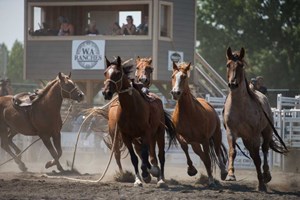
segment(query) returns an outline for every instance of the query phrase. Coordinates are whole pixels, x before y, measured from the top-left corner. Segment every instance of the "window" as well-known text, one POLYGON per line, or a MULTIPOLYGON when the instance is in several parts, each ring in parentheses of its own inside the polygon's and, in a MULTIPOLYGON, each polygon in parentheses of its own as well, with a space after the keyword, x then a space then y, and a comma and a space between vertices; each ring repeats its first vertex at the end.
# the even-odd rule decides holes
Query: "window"
POLYGON ((172 39, 172 34, 173 16, 173 4, 171 3, 165 2, 161 2, 160 7, 160 27, 159 25, 160 33, 160 39, 162 39, 167 38, 172 39))
POLYGON ((136 31, 132 31, 131 35, 140 36, 146 36, 150 37, 149 31, 151 28, 146 21, 146 31, 141 32, 140 29, 145 28, 145 19, 148 18, 152 3, 145 0, 138 3, 134 1, 116 1, 110 2, 104 1, 92 2, 84 1, 69 3, 71 2, 43 2, 29 3, 28 16, 28 28, 30 36, 59 36, 60 29, 65 26, 65 32, 71 32, 67 29, 68 25, 61 25, 65 22, 72 25, 71 26, 73 30, 71 36, 85 36, 89 35, 108 36, 119 36, 128 35, 124 33, 123 29, 119 32, 116 30, 122 28, 122 25, 127 23, 126 16, 132 16, 136 31), (96 29, 95 34, 89 34, 92 26, 96 29))

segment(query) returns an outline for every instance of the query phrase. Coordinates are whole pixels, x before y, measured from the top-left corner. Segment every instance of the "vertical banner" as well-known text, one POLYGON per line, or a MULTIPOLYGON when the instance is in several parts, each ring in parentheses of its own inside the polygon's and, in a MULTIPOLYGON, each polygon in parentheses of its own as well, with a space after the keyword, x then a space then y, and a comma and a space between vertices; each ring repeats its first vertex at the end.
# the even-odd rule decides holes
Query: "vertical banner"
POLYGON ((173 70, 173 60, 175 63, 182 62, 183 62, 183 54, 184 56, 183 52, 173 51, 168 51, 168 70, 171 71, 173 70))
POLYGON ((72 69, 77 70, 95 70, 104 69, 105 44, 105 40, 73 40, 72 47, 72 69))

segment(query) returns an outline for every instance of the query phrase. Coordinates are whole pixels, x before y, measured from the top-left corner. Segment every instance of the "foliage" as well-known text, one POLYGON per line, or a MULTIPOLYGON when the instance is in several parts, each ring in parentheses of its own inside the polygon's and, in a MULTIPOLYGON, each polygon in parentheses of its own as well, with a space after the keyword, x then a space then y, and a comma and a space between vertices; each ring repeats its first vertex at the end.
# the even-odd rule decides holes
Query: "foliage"
POLYGON ((233 49, 238 50, 242 47, 246 48, 247 72, 248 78, 260 75, 264 76, 266 82, 269 88, 290 88, 292 89, 300 87, 300 69, 299 65, 300 57, 300 1, 296 0, 266 0, 262 1, 256 0, 250 1, 228 0, 229 1, 217 0, 213 1, 209 0, 198 0, 197 39, 200 43, 198 49, 201 55, 225 77, 225 52, 229 45, 233 49))
POLYGON ((12 82, 19 82, 19 83, 24 81, 23 76, 23 54, 24 52, 22 43, 21 43, 17 40, 16 40, 13 45, 12 50, 11 50, 8 62, 7 73, 8 77, 10 78, 12 82))

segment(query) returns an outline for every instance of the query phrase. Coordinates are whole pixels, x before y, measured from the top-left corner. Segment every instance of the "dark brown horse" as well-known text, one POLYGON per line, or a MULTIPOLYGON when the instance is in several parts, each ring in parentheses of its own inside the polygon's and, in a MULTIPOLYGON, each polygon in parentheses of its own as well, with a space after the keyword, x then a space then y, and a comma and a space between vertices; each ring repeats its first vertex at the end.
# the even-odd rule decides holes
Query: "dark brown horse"
POLYGON ((227 180, 234 181, 236 180, 234 173, 234 161, 236 154, 235 145, 236 147, 236 139, 240 137, 242 140, 245 146, 249 151, 250 155, 254 162, 256 168, 258 181, 259 181, 258 188, 260 190, 266 190, 265 183, 268 183, 271 179, 267 157, 269 148, 270 148, 277 152, 282 153, 288 152, 285 146, 273 125, 273 119, 271 109, 267 97, 258 91, 252 91, 249 87, 245 74, 245 64, 244 57, 245 53, 244 48, 241 48, 240 52, 236 52, 232 53, 230 46, 227 50, 227 72, 228 86, 230 90, 225 103, 223 117, 226 130, 229 147, 229 160, 227 180), (263 174, 261 171, 261 159, 259 155, 260 146, 261 146, 264 158, 263 167, 263 174), (273 130, 275 134, 274 137, 277 141, 273 140, 273 130), (276 144, 278 140, 281 144, 276 144))
MULTIPOLYGON (((118 127, 116 131, 116 124, 118 119, 117 112, 118 108, 120 105, 117 97, 116 99, 112 101, 108 109, 108 113, 107 115, 110 122, 109 123, 109 133, 111 140, 105 142, 109 149, 113 148, 112 147, 112 142, 114 138, 115 132, 115 131, 119 132, 117 133, 118 139, 117 137, 114 150, 114 153, 115 159, 121 173, 123 173, 123 170, 121 162, 121 154, 123 143, 123 141, 120 133, 118 127)), ((135 75, 136 80, 141 82, 144 86, 148 88, 151 84, 151 75, 153 71, 153 67, 151 66, 152 60, 151 58, 143 58, 137 57, 135 62, 135 66, 136 70, 135 75)), ((159 109, 162 107, 162 102, 158 97, 153 94, 151 94, 155 99, 156 102, 150 102, 150 106, 152 106, 154 110, 159 109)), ((134 141, 133 139, 134 147, 139 156, 141 157, 141 147, 140 140, 135 139, 134 141)), ((151 171, 150 169, 150 173, 155 176, 159 175, 158 174, 158 171, 153 166, 151 171)), ((106 117, 106 115, 103 116, 106 117)))
POLYGON ((227 152, 222 142, 222 136, 219 117, 212 106, 202 98, 195 98, 191 93, 188 82, 190 70, 190 64, 184 63, 177 64, 173 63, 172 85, 172 89, 171 93, 173 97, 177 102, 173 114, 172 119, 177 131, 176 136, 187 158, 188 168, 187 173, 191 176, 197 175, 197 171, 193 164, 188 152, 188 144, 190 144, 195 152, 201 159, 204 163, 208 176, 208 180, 210 187, 215 185, 211 170, 216 162, 219 166, 221 171, 221 179, 224 180, 227 174, 226 168, 227 156, 227 152))
POLYGON ((154 168, 159 169, 155 151, 155 147, 157 142, 159 152, 158 155, 160 164, 160 168, 158 176, 158 186, 165 186, 164 177, 165 151, 164 153, 165 141, 165 129, 169 135, 170 141, 171 143, 175 138, 175 131, 171 125, 171 121, 164 112, 163 107, 158 105, 155 110, 153 108, 148 101, 143 98, 137 90, 133 88, 129 80, 129 75, 133 70, 133 66, 124 67, 122 66, 120 57, 118 57, 116 61, 111 62, 106 59, 107 64, 107 68, 104 73, 105 77, 105 85, 103 89, 103 94, 106 99, 110 100, 115 92, 118 94, 119 102, 119 106, 117 106, 117 114, 115 114, 115 120, 111 121, 109 119, 109 127, 115 127, 115 123, 117 123, 117 128, 119 128, 122 135, 123 141, 129 151, 132 163, 134 167, 136 179, 134 185, 138 187, 142 185, 138 167, 138 158, 135 153, 132 144, 138 138, 141 142, 141 148, 140 152, 142 159, 142 167, 141 165, 143 179, 147 182, 150 175, 148 170, 154 168), (150 154, 150 165, 148 158, 150 154))
MULTIPOLYGON (((39 136, 49 151, 54 160, 46 162, 45 168, 48 168, 54 165, 57 165, 58 170, 63 171, 63 169, 59 162, 59 158, 62 156, 61 139, 61 135, 62 121, 60 111, 63 99, 67 98, 78 101, 78 102, 83 100, 84 96, 83 92, 77 88, 73 81, 70 78, 71 73, 69 76, 59 73, 57 78, 48 83, 45 88, 38 90, 34 96, 28 97, 33 101, 27 100, 26 105, 22 107, 22 101, 15 96, 20 96, 22 95, 10 96, 5 96, 0 98, 0 127, 1 147, 11 155, 22 171, 26 171, 27 169, 24 163, 10 150, 9 145, 15 145, 12 141, 13 136, 17 133, 30 136, 39 136), (50 139, 51 137, 54 145, 54 148, 50 139)), ((25 99, 26 95, 21 98, 25 99)))

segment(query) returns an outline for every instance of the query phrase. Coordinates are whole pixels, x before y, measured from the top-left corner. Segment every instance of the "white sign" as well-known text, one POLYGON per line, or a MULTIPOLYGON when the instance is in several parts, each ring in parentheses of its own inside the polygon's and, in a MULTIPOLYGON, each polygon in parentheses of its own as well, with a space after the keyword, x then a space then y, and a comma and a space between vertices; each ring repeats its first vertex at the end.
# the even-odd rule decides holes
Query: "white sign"
POLYGON ((95 70, 104 69, 104 65, 105 45, 105 41, 103 40, 74 40, 72 44, 72 69, 79 70, 95 70))
POLYGON ((173 51, 168 51, 168 70, 171 71, 173 70, 173 60, 175 63, 182 62, 183 62, 183 52, 173 51))

